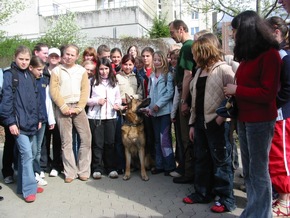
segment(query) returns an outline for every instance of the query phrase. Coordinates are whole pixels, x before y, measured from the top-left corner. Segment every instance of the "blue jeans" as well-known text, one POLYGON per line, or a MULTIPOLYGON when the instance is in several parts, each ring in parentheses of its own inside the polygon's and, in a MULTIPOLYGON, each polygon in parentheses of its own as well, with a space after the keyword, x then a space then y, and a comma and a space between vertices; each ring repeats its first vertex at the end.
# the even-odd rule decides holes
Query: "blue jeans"
POLYGON ((41 149, 43 140, 46 127, 46 123, 42 123, 42 125, 41 129, 39 129, 34 137, 32 146, 33 164, 33 169, 36 173, 40 174, 41 168, 40 169, 40 165, 41 149))
POLYGON ((15 138, 17 146, 19 151, 18 162, 18 170, 17 189, 17 193, 20 194, 22 193, 24 198, 25 198, 30 195, 35 194, 36 194, 37 189, 37 185, 33 169, 33 163, 32 148, 33 140, 34 136, 29 136, 21 134, 15 137, 15 138))
POLYGON ((238 130, 241 153, 243 168, 245 183, 247 191, 247 197, 248 201, 246 207, 240 217, 243 218, 252 218, 263 217, 268 218, 272 217, 272 189, 268 166, 269 151, 273 134, 275 121, 259 122, 252 123, 244 122, 238 122, 238 130))
POLYGON ((228 128, 225 128, 225 123, 218 125, 214 119, 205 125, 205 121, 203 116, 197 116, 195 124, 194 143, 194 173, 195 175, 194 180, 195 196, 198 196, 200 202, 209 202, 212 198, 212 192, 220 198, 219 202, 225 206, 230 212, 236 208, 233 188, 234 174, 232 164, 232 146, 228 139, 228 128))
POLYGON ((171 171, 175 169, 176 167, 173 149, 172 146, 171 124, 170 116, 170 114, 157 117, 152 117, 152 121, 153 125, 155 142, 155 147, 156 155, 155 153, 156 168, 159 169, 163 169, 166 171, 171 171))

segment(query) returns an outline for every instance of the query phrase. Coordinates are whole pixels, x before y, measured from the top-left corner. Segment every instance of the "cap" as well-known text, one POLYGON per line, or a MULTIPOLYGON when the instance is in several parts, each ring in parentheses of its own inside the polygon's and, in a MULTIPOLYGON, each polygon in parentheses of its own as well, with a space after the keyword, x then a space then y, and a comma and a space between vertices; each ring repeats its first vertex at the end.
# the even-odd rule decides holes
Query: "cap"
POLYGON ((48 52, 48 55, 53 54, 58 54, 56 55, 61 56, 61 53, 59 49, 57 48, 50 48, 48 52))

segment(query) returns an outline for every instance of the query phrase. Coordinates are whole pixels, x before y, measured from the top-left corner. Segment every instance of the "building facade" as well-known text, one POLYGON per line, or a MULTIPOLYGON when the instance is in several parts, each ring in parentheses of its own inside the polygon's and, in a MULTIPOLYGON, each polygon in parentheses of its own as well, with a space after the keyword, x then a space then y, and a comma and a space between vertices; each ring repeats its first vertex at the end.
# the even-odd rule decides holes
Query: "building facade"
POLYGON ((190 10, 187 1, 181 0, 94 0, 31 0, 31 4, 23 12, 18 14, 5 25, 0 28, 0 30, 6 31, 8 36, 20 35, 24 38, 29 38, 33 39, 37 38, 45 33, 48 27, 47 20, 53 16, 57 20, 57 16, 71 12, 77 13, 77 23, 80 27, 82 32, 86 34, 88 38, 103 37, 111 38, 132 37, 147 37, 149 31, 152 26, 155 15, 160 18, 166 17, 168 23, 175 19, 183 19, 188 26, 192 36, 197 32, 203 29, 207 29, 212 30, 212 26, 213 18, 212 13, 206 14, 200 14, 199 12, 190 10))

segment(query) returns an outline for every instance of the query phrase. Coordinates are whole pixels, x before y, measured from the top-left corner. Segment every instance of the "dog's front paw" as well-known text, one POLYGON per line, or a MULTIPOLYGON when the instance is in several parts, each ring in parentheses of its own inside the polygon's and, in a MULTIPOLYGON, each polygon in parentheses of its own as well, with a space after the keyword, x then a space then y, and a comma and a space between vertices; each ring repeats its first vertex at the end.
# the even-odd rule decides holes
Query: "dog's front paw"
POLYGON ((123 177, 123 181, 124 180, 126 181, 130 179, 130 175, 124 175, 123 177))
POLYGON ((144 181, 148 181, 149 179, 150 178, 146 175, 141 175, 142 180, 144 181))

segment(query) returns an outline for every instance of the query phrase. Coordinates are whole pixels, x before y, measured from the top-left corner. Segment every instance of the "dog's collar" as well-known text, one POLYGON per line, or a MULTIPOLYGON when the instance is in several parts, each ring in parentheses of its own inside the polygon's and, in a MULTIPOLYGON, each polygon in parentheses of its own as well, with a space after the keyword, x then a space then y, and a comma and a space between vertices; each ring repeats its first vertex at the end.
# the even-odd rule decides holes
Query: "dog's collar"
POLYGON ((133 123, 126 120, 125 120, 123 124, 124 125, 136 127, 143 124, 143 121, 141 121, 137 123, 133 123))

